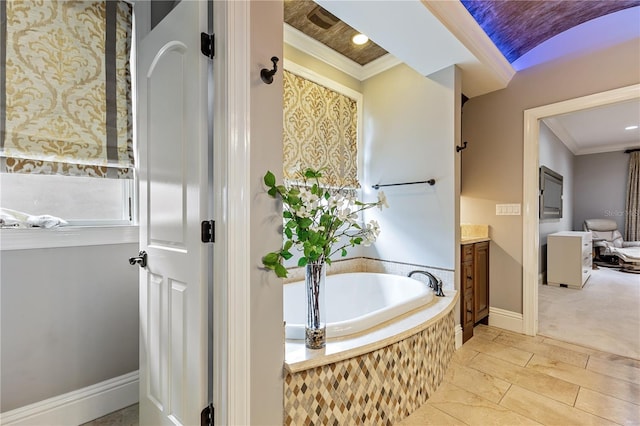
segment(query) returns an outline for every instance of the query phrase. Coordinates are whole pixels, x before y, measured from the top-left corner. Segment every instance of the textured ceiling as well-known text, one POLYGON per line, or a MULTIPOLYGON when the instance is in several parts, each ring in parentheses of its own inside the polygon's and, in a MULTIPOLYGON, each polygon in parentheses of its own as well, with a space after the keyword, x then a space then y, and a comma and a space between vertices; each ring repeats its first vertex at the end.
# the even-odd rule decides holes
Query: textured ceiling
POLYGON ((460 0, 502 53, 508 61, 512 63, 524 54, 545 41, 571 28, 596 18, 628 8, 640 5, 640 0, 560 0, 535 1, 473 0, 460 0))
POLYGON ((361 65, 365 65, 378 58, 388 53, 370 39, 366 44, 359 46, 352 43, 351 38, 359 32, 340 20, 328 29, 324 29, 312 22, 308 16, 317 7, 324 10, 311 0, 284 0, 284 21, 288 24, 316 40, 326 45, 341 54, 361 65))
MULTIPOLYGON (((640 0, 480 0, 459 0, 511 64, 523 55, 542 43, 569 29, 599 17, 640 5, 640 0)), ((385 50, 370 40, 365 46, 355 46, 350 39, 357 31, 337 18, 337 23, 325 30, 312 22, 307 16, 318 6, 313 0, 284 0, 284 19, 286 23, 359 64, 364 65, 386 54, 385 50)), ((366 8, 369 1, 361 1, 362 8, 366 8)))

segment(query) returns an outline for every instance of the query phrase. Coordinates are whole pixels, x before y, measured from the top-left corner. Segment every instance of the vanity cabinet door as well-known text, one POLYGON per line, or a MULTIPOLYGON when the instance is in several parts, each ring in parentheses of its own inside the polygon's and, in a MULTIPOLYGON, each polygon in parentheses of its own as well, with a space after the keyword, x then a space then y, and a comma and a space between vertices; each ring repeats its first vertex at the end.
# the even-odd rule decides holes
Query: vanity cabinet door
POLYGON ((462 274, 461 281, 462 279, 461 309, 461 324, 463 331, 463 343, 473 336, 474 318, 473 270, 473 261, 466 261, 462 263, 461 274, 462 274))
POLYGON ((473 326, 479 322, 488 324, 489 308, 489 242, 463 244, 461 247, 461 303, 460 307, 461 311, 461 323, 463 338, 463 343, 473 336, 473 326))
POLYGON ((474 244, 474 274, 474 323, 477 323, 487 318, 489 314, 489 242, 483 242, 474 244))

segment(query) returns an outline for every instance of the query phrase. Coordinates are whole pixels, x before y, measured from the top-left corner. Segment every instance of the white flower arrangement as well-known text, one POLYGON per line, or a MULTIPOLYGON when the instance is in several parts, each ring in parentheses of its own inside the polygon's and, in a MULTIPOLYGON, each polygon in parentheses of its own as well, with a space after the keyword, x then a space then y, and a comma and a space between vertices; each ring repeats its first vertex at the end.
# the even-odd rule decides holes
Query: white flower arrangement
POLYGON ((275 271, 278 277, 287 277, 287 269, 282 262, 294 256, 289 250, 294 247, 303 254, 298 262, 298 266, 326 263, 331 265, 331 256, 337 253, 346 256, 348 247, 359 245, 367 246, 375 242, 380 232, 378 221, 372 220, 363 226, 359 225, 359 213, 370 208, 377 207, 381 209, 388 206, 384 191, 378 191, 378 202, 365 203, 358 200, 350 192, 340 188, 336 189, 320 184, 321 172, 309 168, 300 173, 301 182, 277 186, 274 174, 268 171, 264 177, 264 184, 269 188, 268 194, 275 198, 279 196, 283 201, 284 242, 282 250, 267 253, 262 259, 264 266, 275 271))

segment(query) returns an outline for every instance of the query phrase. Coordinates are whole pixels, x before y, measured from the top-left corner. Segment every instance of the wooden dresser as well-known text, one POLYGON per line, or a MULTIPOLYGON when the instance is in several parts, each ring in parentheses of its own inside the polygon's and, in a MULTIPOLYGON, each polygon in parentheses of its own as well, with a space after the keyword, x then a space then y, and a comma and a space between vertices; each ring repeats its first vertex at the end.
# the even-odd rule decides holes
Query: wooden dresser
POLYGON ((471 241, 467 243, 463 241, 461 245, 461 323, 463 334, 463 343, 473 336, 473 326, 478 323, 488 324, 489 310, 489 241, 471 241))

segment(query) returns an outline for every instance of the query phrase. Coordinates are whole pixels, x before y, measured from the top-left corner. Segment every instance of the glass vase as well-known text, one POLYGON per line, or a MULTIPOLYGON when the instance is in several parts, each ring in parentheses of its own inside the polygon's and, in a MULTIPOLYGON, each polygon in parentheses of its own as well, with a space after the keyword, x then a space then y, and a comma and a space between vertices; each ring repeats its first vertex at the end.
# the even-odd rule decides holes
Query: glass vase
POLYGON ((308 349, 320 349, 325 347, 326 343, 325 295, 326 264, 324 262, 306 264, 305 285, 306 283, 307 313, 307 319, 305 331, 305 344, 308 349))

